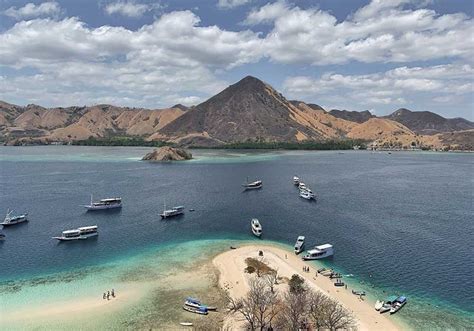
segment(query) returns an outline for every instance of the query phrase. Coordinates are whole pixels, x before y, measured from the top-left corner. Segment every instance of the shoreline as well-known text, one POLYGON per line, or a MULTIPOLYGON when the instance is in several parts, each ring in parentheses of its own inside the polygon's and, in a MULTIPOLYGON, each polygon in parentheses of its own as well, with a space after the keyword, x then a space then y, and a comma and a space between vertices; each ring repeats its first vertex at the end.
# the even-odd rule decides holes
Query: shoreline
MULTIPOLYGON (((360 330, 372 330, 376 329, 391 330, 404 330, 409 328, 408 326, 374 310, 372 303, 367 300, 361 300, 351 292, 352 288, 339 288, 335 287, 330 279, 321 275, 315 276, 317 273, 313 263, 308 263, 292 252, 272 244, 267 243, 263 244, 245 244, 235 249, 219 254, 213 260, 213 264, 219 269, 219 285, 228 292, 231 297, 236 298, 244 297, 248 290, 248 282, 251 276, 243 271, 246 266, 245 261, 247 257, 258 257, 258 251, 262 250, 267 264, 273 269, 277 269, 280 277, 290 278, 292 274, 297 274, 305 279, 307 285, 315 290, 323 292, 344 306, 353 313, 357 321, 357 325, 360 330), (302 272, 303 266, 309 267, 310 272, 302 272)), ((243 322, 234 318, 227 318, 225 322, 225 326, 241 327, 243 322)), ((284 290, 286 285, 282 283, 274 287, 278 290, 284 290)))

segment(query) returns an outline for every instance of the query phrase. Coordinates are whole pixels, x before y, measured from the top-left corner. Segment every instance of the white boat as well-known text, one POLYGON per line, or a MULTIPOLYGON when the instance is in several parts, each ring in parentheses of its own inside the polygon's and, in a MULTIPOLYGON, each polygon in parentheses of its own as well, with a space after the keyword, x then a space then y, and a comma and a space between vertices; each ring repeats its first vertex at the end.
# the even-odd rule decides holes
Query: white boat
POLYGON ((190 297, 186 298, 184 305, 195 308, 201 308, 199 307, 203 306, 200 300, 190 297))
POLYGON ((255 218, 251 220, 251 228, 252 232, 255 236, 259 237, 262 235, 262 231, 263 231, 262 227, 258 219, 255 218))
POLYGON ((295 175, 293 178, 293 181, 294 185, 299 185, 300 181, 300 178, 299 177, 295 175))
POLYGON ((297 254, 301 253, 304 249, 304 245, 305 237, 303 236, 299 236, 297 239, 297 240, 294 247, 295 254, 297 254))
POLYGON ((404 296, 399 296, 394 302, 390 310, 390 314, 394 314, 395 313, 403 307, 407 302, 407 298, 404 296))
POLYGON ((255 189, 259 189, 263 186, 263 182, 261 180, 257 180, 253 182, 248 182, 248 178, 247 177, 247 182, 242 185, 246 190, 255 189))
POLYGON ((122 199, 119 197, 102 199, 97 202, 93 202, 93 197, 91 194, 91 200, 89 205, 84 205, 84 206, 88 211, 105 210, 117 208, 121 208, 122 206, 122 199))
POLYGON ((193 323, 191 322, 180 322, 179 324, 183 326, 193 326, 193 323))
POLYGON ((0 225, 7 226, 13 225, 28 221, 27 217, 28 213, 25 213, 20 215, 16 215, 12 216, 13 210, 7 210, 7 213, 4 220, 0 225))
POLYGON ((56 239, 60 241, 65 241, 84 240, 98 235, 98 226, 94 225, 96 226, 91 226, 81 227, 77 229, 63 231, 61 236, 57 237, 53 237, 53 239, 56 239))
POLYGON ((332 245, 330 244, 325 244, 323 245, 317 246, 313 249, 308 251, 306 255, 304 257, 303 255, 303 260, 315 260, 325 258, 333 255, 334 254, 334 250, 332 245))
POLYGON ((208 313, 208 309, 206 307, 202 306, 198 308, 196 308, 184 305, 183 308, 185 310, 189 312, 190 312, 203 315, 207 315, 208 313))
POLYGON ((399 297, 395 296, 391 296, 386 299, 386 300, 382 302, 382 305, 378 310, 380 314, 387 312, 391 310, 392 306, 397 299, 399 297))
POLYGON ((315 199, 315 194, 310 190, 300 190, 299 196, 302 198, 309 200, 315 199))
POLYGON ((298 187, 300 190, 305 189, 307 188, 304 182, 299 182, 298 185, 298 187))
POLYGON ((384 303, 384 301, 378 300, 377 300, 374 306, 375 310, 378 311, 381 309, 384 303))
POLYGON ((165 207, 163 211, 160 215, 163 219, 180 215, 184 214, 184 206, 177 206, 167 210, 165 205, 165 207))

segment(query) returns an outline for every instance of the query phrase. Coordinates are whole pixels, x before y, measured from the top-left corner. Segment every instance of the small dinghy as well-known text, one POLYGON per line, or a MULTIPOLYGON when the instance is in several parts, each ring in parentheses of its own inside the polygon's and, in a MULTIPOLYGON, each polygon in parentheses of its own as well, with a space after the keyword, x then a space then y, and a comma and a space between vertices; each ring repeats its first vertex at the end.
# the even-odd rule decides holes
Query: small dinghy
POLYGON ((378 311, 381 309, 384 303, 383 301, 379 300, 377 300, 374 306, 375 310, 378 311))
POLYGON ((352 290, 352 294, 359 296, 365 296, 366 294, 366 292, 364 291, 358 291, 352 290))
POLYGON ((334 286, 338 287, 342 287, 345 286, 345 283, 341 281, 337 281, 339 282, 334 283, 334 286))
POLYGON ((180 322, 179 324, 183 326, 193 326, 193 323, 189 322, 180 322))
POLYGON ((327 271, 327 269, 325 268, 321 268, 316 271, 321 274, 323 272, 327 271))

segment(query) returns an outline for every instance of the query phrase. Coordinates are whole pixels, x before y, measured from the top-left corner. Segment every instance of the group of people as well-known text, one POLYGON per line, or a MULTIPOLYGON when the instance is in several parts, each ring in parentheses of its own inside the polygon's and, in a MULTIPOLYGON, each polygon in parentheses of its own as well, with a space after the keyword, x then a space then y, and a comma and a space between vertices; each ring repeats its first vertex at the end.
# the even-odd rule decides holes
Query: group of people
POLYGON ((303 271, 306 272, 310 272, 310 267, 307 266, 303 266, 303 271))
POLYGON ((115 298, 115 292, 113 288, 111 291, 107 291, 106 294, 104 291, 103 295, 103 299, 111 300, 110 299, 110 297, 115 298))

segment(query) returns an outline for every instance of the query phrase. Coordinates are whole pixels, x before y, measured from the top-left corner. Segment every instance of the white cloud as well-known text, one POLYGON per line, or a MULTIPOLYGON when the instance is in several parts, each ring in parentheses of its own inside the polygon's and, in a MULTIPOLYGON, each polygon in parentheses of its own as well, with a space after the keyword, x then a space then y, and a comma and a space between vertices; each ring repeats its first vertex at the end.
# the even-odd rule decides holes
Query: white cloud
POLYGON ((153 5, 141 3, 136 2, 131 0, 132 1, 120 1, 109 3, 105 5, 104 9, 107 14, 112 15, 116 14, 132 18, 138 18, 142 16, 147 12, 157 8, 157 6, 160 7, 160 5, 158 4, 153 5))
POLYGON ((334 73, 327 73, 318 78, 314 78, 307 76, 297 76, 287 78, 284 83, 284 90, 293 98, 330 100, 335 95, 345 95, 347 99, 342 102, 348 102, 360 109, 382 105, 402 105, 408 103, 414 98, 419 100, 425 98, 433 101, 452 100, 452 95, 457 95, 459 99, 469 98, 474 92, 474 68, 469 65, 453 64, 425 67, 400 67, 384 72, 362 75, 345 75, 334 73))
POLYGON ((217 6, 220 8, 225 9, 229 9, 244 5, 252 1, 253 0, 218 0, 217 6))
POLYGON ((11 7, 4 11, 5 15, 19 20, 37 17, 46 17, 44 16, 57 17, 61 13, 61 9, 58 3, 54 1, 50 1, 48 2, 44 2, 36 6, 34 3, 28 3, 24 6, 17 9, 16 7, 11 7))
POLYGON ((453 57, 462 58, 469 62, 474 56, 474 21, 463 13, 439 15, 435 11, 426 9, 404 9, 405 0, 374 0, 340 23, 332 14, 315 8, 302 9, 296 6, 291 6, 285 1, 272 2, 250 12, 243 23, 251 25, 265 23, 273 25, 271 31, 266 35, 264 44, 265 54, 273 61, 283 63, 301 63, 314 65, 343 64, 354 60, 367 63, 380 62, 408 62, 453 57))

